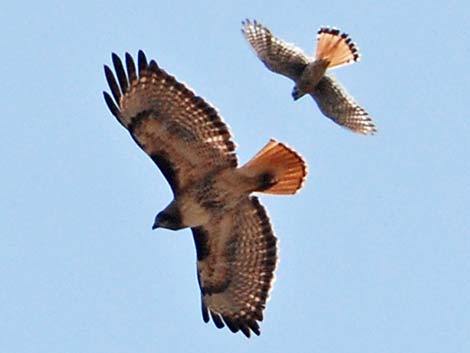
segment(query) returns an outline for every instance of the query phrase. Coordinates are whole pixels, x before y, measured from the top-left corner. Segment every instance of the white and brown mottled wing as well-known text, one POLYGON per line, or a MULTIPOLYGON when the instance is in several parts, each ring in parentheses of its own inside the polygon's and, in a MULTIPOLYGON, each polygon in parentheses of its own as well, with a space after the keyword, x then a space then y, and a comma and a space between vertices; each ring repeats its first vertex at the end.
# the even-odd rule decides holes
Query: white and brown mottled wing
POLYGON ((260 334, 259 321, 263 320, 263 312, 272 285, 277 259, 277 240, 273 232, 267 213, 256 197, 250 197, 243 201, 232 211, 226 213, 218 219, 214 219, 208 224, 192 229, 197 251, 197 259, 198 277, 201 293, 202 314, 204 321, 208 322, 210 317, 218 329, 226 326, 233 332, 241 331, 249 338, 251 333, 260 334))
POLYGON ((367 112, 360 106, 354 100, 338 82, 326 74, 319 82, 311 94, 323 114, 331 119, 338 124, 355 132, 366 135, 370 134, 374 134, 377 130, 373 121, 367 112))
POLYGON ((256 21, 247 20, 242 22, 243 26, 242 31, 243 34, 254 50, 259 58, 266 66, 270 70, 288 77, 295 81, 299 78, 302 72, 310 60, 301 49, 274 36, 270 30, 256 21))
POLYGON ((105 65, 105 74, 113 97, 104 91, 104 98, 111 112, 130 133, 139 146, 147 153, 160 169, 172 188, 174 194, 199 177, 199 173, 229 167, 236 167, 237 163, 235 152, 235 146, 228 128, 214 108, 204 100, 159 67, 154 60, 148 62, 143 52, 139 51, 137 68, 130 54, 126 53, 125 58, 126 69, 117 55, 113 53, 112 58, 115 74, 105 65))

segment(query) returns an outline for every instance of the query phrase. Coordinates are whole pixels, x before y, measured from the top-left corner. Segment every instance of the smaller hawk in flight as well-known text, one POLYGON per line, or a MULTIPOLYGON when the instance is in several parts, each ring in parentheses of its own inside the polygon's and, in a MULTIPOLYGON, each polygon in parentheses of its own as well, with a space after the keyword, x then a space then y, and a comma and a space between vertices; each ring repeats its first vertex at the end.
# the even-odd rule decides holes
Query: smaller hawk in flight
POLYGON ((200 288, 203 321, 208 322, 210 317, 218 329, 226 326, 233 332, 241 331, 249 338, 251 333, 260 334, 258 321, 262 321, 267 298, 272 285, 277 259, 277 242, 267 212, 253 192, 273 194, 294 194, 301 188, 306 177, 306 164, 300 155, 282 143, 272 140, 245 165, 238 167, 235 146, 227 126, 212 106, 158 66, 154 60, 148 62, 143 52, 139 51, 137 65, 129 54, 125 54, 125 66, 116 54, 112 55, 114 71, 108 66, 104 67, 111 94, 104 92, 104 99, 111 112, 128 131, 134 140, 149 156, 167 180, 173 192, 173 201, 156 216, 153 227, 174 230, 191 228, 196 249, 198 281, 200 288))
POLYGON ((348 34, 338 31, 340 30, 323 27, 318 31, 317 46, 315 58, 308 57, 301 49, 274 36, 270 30, 256 21, 244 20, 242 32, 260 59, 265 65, 270 70, 288 77, 294 81, 295 85, 292 92, 292 97, 296 100, 307 94, 311 95, 324 115, 331 119, 338 124, 355 132, 363 134, 373 134, 377 131, 374 123, 367 112, 360 106, 353 99, 339 83, 326 73, 327 69, 334 68, 358 61, 360 57, 357 46, 351 40, 348 34))

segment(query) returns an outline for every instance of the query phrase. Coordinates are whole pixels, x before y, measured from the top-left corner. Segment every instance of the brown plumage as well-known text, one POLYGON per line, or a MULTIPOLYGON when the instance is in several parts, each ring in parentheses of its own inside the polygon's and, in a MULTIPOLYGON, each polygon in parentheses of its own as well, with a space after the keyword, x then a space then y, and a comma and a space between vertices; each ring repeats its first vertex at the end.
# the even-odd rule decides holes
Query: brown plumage
POLYGON ((174 195, 173 201, 156 216, 153 228, 165 228, 175 230, 191 227, 197 254, 197 271, 200 288, 203 319, 207 323, 210 317, 218 328, 226 326, 233 332, 242 331, 248 338, 251 332, 260 335, 259 323, 263 318, 263 312, 272 283, 277 260, 277 242, 267 213, 256 196, 250 196, 252 192, 279 194, 294 194, 302 187, 307 172, 305 163, 300 155, 282 143, 272 140, 248 163, 238 169, 234 143, 228 128, 213 107, 159 67, 155 61, 148 62, 141 50, 138 55, 137 69, 131 56, 126 53, 125 68, 118 56, 113 53, 112 58, 115 74, 107 65, 104 70, 113 97, 104 91, 104 98, 111 112, 130 133, 132 137, 157 165, 169 183, 174 195))
POLYGON ((294 101, 309 93, 316 102, 323 114, 338 124, 355 132, 363 134, 372 134, 377 131, 375 125, 367 112, 355 102, 351 96, 347 94, 344 88, 330 76, 326 75, 327 70, 358 61, 360 57, 358 49, 347 34, 341 32, 337 29, 323 27, 318 32, 316 53, 314 58, 308 57, 301 49, 274 36, 270 30, 256 21, 244 20, 242 32, 254 50, 256 54, 269 70, 290 77, 295 83, 292 93, 294 101))

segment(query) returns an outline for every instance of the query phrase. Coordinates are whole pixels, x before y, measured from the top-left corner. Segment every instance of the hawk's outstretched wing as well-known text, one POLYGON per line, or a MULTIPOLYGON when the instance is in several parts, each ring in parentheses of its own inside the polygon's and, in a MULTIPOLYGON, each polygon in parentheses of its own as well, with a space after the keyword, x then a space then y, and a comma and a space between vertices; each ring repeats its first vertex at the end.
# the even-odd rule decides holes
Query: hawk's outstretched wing
POLYGON ((362 107, 357 104, 354 100, 338 82, 328 75, 324 75, 315 88, 311 95, 324 115, 328 117, 338 124, 355 132, 366 134, 373 134, 377 131, 373 121, 367 112, 362 107))
POLYGON ((112 58, 116 76, 109 67, 105 65, 105 73, 113 98, 104 91, 104 98, 111 112, 130 133, 139 146, 148 154, 161 170, 175 194, 198 177, 201 171, 216 170, 230 166, 235 167, 237 163, 234 143, 227 127, 213 107, 159 67, 153 59, 148 63, 143 51, 139 51, 137 69, 131 56, 126 52, 126 71, 118 56, 113 53, 112 58))
POLYGON ((233 332, 242 331, 248 338, 251 331, 258 335, 260 334, 258 321, 262 321, 265 305, 272 283, 277 260, 277 241, 265 210, 256 197, 250 197, 243 201, 231 211, 203 226, 192 229, 197 250, 198 268, 198 278, 201 290, 202 312, 204 321, 209 322, 209 315, 217 327, 222 328, 225 324, 233 332))
POLYGON ((242 22, 243 25, 242 32, 255 51, 257 55, 266 66, 270 70, 288 77, 295 81, 299 78, 303 70, 310 60, 301 49, 274 36, 269 29, 260 24, 255 20, 252 22, 248 19, 242 22))

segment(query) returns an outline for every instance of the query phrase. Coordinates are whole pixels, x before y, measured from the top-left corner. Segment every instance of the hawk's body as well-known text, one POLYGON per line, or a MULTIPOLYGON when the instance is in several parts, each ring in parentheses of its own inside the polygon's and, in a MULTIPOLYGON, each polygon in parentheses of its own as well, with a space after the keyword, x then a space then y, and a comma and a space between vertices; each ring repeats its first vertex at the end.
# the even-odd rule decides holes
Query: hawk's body
POLYGON ((112 55, 116 78, 109 67, 105 66, 105 72, 113 98, 104 92, 106 102, 112 113, 129 132, 138 145, 147 153, 160 169, 172 188, 174 199, 155 219, 154 228, 162 227, 174 230, 191 227, 197 251, 198 280, 200 285, 203 319, 207 322, 210 316, 218 328, 227 325, 233 332, 241 331, 249 337, 251 332, 260 334, 258 322, 262 320, 266 301, 272 282, 277 259, 276 239, 265 210, 256 197, 249 195, 255 191, 277 194, 292 194, 301 188, 306 175, 306 167, 301 157, 294 151, 282 144, 272 140, 248 163, 238 169, 235 147, 228 129, 214 108, 160 68, 153 60, 148 63, 143 52, 139 52, 137 69, 131 56, 126 53, 126 71, 121 61, 116 55, 112 55))
POLYGON ((288 77, 296 83, 291 95, 296 100, 307 94, 311 95, 318 105, 322 113, 340 125, 358 133, 367 134, 373 134, 376 130, 374 123, 367 112, 354 101, 352 97, 348 95, 344 88, 330 76, 325 74, 328 69, 348 64, 359 60, 358 50, 347 34, 343 33, 336 29, 322 28, 318 31, 318 43, 315 57, 310 59, 301 49, 274 36, 269 29, 257 22, 246 20, 243 24, 242 32, 261 60, 270 70, 288 77))

